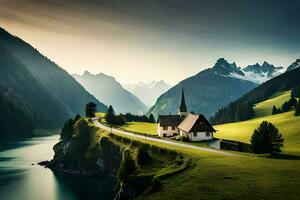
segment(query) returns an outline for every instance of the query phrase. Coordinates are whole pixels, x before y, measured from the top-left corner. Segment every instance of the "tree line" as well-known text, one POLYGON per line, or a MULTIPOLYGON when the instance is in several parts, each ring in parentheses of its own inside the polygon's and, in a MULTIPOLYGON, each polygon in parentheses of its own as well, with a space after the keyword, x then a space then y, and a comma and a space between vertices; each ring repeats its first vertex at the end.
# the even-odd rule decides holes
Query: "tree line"
POLYGON ((109 106, 105 116, 106 122, 113 125, 123 125, 127 123, 125 122, 145 122, 154 123, 156 122, 154 117, 152 113, 148 118, 146 115, 134 115, 130 113, 116 115, 116 114, 112 106, 109 106))

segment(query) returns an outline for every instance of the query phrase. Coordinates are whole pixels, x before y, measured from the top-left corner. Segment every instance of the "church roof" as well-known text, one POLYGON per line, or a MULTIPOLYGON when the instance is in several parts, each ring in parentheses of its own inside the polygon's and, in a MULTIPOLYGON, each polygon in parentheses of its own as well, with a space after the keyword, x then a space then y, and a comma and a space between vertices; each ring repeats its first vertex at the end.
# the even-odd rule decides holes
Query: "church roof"
POLYGON ((190 113, 179 125, 178 128, 186 132, 201 132, 203 131, 216 132, 216 131, 213 127, 203 115, 195 115, 190 113))
POLYGON ((158 118, 158 123, 160 123, 160 126, 178 126, 183 120, 183 118, 178 115, 159 115, 158 118))

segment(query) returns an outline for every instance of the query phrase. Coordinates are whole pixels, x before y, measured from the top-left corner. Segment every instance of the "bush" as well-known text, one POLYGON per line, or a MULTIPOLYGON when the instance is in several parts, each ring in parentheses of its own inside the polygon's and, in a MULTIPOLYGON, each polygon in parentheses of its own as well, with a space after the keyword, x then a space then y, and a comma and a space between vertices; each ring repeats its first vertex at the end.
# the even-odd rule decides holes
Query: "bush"
POLYGON ((253 153, 272 153, 281 152, 281 148, 283 147, 283 137, 279 131, 272 123, 265 121, 263 121, 257 129, 256 129, 251 137, 251 141, 250 139, 251 145, 250 147, 253 153))

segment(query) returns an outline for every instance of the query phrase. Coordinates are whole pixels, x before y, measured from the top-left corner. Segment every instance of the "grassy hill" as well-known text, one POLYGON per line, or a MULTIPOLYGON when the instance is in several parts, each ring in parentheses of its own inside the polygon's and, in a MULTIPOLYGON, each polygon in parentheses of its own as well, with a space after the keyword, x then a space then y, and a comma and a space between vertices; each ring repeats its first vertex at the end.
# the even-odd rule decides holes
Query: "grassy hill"
POLYGON ((254 130, 258 127, 261 122, 265 120, 275 124, 283 135, 285 140, 284 143, 285 145, 283 151, 290 154, 300 154, 300 129, 298 128, 300 123, 300 117, 294 117, 294 111, 292 111, 275 115, 271 115, 273 105, 280 107, 285 101, 289 100, 291 91, 286 91, 284 92, 278 92, 273 95, 267 100, 259 103, 254 107, 256 118, 241 122, 231 123, 215 126, 215 128, 219 131, 214 135, 218 138, 237 140, 249 143, 252 134, 254 130))
POLYGON ((277 92, 273 95, 267 100, 259 103, 254 106, 255 116, 256 117, 260 117, 267 116, 272 114, 272 109, 274 104, 277 108, 281 108, 282 104, 290 99, 291 95, 291 91, 289 90, 287 91, 281 92, 277 92))
MULTIPOLYGON (((156 200, 163 199, 180 199, 184 200, 197 199, 246 199, 272 199, 280 199, 287 198, 286 194, 289 194, 288 199, 297 199, 300 194, 299 185, 300 178, 298 175, 300 172, 300 158, 296 157, 292 159, 275 159, 263 157, 259 157, 246 154, 242 156, 233 157, 229 157, 176 146, 151 141, 147 141, 148 144, 153 144, 157 146, 181 153, 190 158, 191 158, 191 166, 187 169, 175 175, 166 178, 160 179, 162 186, 158 191, 151 191, 143 194, 137 199, 146 199, 156 200)), ((121 136, 127 138, 141 142, 145 140, 128 137, 130 136, 121 136)))

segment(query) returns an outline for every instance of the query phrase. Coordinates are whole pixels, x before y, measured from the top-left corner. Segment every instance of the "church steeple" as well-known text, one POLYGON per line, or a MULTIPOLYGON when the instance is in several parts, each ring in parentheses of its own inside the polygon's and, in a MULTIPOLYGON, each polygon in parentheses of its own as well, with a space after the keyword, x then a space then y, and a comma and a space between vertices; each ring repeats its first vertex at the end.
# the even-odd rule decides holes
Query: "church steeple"
POLYGON ((186 116, 187 114, 187 109, 185 101, 184 90, 182 87, 181 103, 180 104, 179 111, 179 115, 182 116, 186 116))

